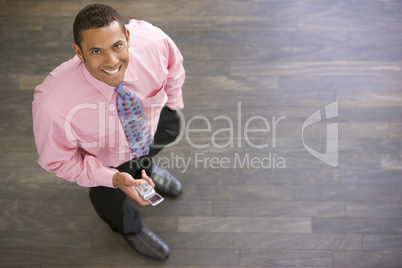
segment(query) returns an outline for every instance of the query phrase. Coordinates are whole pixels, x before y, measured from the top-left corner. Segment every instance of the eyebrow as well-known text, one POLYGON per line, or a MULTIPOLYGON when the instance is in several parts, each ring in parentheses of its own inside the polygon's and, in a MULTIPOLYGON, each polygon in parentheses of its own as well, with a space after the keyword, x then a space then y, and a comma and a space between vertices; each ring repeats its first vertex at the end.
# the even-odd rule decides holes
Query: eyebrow
POLYGON ((92 47, 88 49, 88 51, 99 50, 102 48, 92 47))
MULTIPOLYGON (((101 50, 101 48, 96 47, 92 47, 88 49, 88 51, 101 50)), ((119 40, 112 45, 113 46, 114 46, 120 43, 121 43, 125 42, 123 40, 119 40)))

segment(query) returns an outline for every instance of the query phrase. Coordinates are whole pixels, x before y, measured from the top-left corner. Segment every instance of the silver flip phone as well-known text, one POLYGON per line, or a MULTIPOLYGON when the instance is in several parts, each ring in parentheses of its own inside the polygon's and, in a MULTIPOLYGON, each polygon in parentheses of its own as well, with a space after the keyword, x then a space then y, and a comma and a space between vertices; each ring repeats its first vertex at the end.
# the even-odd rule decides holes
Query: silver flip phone
POLYGON ((154 206, 160 203, 165 199, 160 195, 146 182, 145 185, 137 187, 135 187, 135 188, 143 199, 147 201, 153 206, 154 206))

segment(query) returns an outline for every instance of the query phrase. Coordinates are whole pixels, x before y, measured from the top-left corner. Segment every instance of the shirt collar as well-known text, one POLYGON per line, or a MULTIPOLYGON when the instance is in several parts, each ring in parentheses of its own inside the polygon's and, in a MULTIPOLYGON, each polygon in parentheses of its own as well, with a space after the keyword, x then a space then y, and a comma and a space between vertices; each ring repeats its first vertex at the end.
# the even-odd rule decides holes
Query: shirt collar
POLYGON ((83 73, 87 81, 95 88, 100 92, 110 101, 114 92, 115 88, 115 87, 110 86, 105 83, 104 82, 97 79, 90 74, 83 63, 81 64, 83 73))

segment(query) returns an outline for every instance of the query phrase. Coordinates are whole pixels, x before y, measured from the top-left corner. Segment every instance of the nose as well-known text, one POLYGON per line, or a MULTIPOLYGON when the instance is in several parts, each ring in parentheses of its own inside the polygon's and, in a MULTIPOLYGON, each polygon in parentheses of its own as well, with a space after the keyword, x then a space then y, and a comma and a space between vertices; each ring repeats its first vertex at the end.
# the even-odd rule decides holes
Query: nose
POLYGON ((118 64, 119 60, 117 56, 117 55, 113 54, 115 53, 110 52, 109 53, 105 53, 104 64, 106 66, 110 67, 114 67, 118 64))

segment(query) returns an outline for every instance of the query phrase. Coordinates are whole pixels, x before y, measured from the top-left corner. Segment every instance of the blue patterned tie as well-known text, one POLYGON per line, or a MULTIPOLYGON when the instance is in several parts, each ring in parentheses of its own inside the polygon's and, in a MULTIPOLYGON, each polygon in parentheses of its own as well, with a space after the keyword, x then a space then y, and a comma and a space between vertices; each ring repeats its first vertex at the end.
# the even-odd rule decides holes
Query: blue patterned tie
POLYGON ((135 158, 148 154, 150 146, 153 141, 152 134, 148 125, 145 119, 143 108, 140 101, 134 93, 126 88, 124 82, 114 89, 119 95, 117 99, 117 106, 119 117, 124 129, 127 140, 131 149, 131 151, 135 158))

